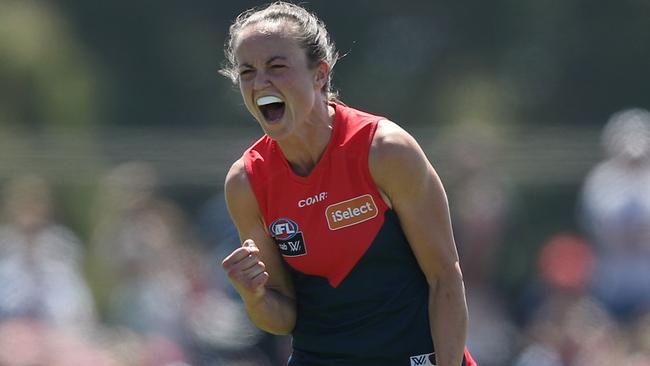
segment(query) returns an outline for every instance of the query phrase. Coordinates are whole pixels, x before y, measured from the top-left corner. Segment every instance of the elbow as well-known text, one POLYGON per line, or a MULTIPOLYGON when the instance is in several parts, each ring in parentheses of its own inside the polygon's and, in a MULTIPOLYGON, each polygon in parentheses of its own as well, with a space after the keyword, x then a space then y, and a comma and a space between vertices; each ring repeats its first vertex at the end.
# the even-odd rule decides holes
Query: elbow
POLYGON ((251 319, 258 328, 270 334, 282 336, 292 334, 296 324, 296 314, 293 308, 285 309, 287 308, 276 311, 263 317, 251 317, 251 319))
POLYGON ((433 280, 429 279, 430 300, 443 305, 439 308, 447 308, 451 307, 463 312, 467 319, 467 305, 462 272, 456 261, 456 265, 451 265, 443 271, 439 271, 433 280))
POLYGON ((291 335, 293 330, 293 328, 283 328, 285 329, 281 329, 265 330, 269 333, 278 336, 284 336, 291 335))
POLYGON ((281 336, 291 335, 295 326, 295 320, 293 321, 289 321, 281 323, 271 324, 257 324, 258 327, 264 331, 274 335, 281 336))
POLYGON ((458 260, 452 262, 446 263, 438 268, 432 276, 427 276, 427 280, 430 287, 435 287, 442 284, 463 284, 463 274, 458 260))

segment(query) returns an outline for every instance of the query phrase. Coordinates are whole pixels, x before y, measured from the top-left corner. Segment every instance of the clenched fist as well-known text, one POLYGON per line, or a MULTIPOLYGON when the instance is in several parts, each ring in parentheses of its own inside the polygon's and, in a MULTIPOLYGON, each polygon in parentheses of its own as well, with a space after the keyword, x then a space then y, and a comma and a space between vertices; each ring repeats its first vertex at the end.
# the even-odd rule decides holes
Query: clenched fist
POLYGON ((266 267, 264 263, 260 260, 259 251, 253 240, 249 239, 242 244, 242 247, 238 248, 223 260, 222 265, 234 287, 244 299, 250 299, 252 300, 262 298, 265 292, 265 285, 269 278, 269 274, 265 271, 266 267))

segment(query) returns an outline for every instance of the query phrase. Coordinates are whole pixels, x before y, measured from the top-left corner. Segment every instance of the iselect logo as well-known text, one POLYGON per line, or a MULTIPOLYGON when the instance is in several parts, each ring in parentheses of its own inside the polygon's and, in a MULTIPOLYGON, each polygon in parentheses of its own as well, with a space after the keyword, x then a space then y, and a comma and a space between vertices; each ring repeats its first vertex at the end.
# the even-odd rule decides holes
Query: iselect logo
POLYGON ((361 196, 333 204, 327 207, 325 213, 330 230, 336 230, 363 222, 372 219, 378 215, 378 211, 373 198, 369 193, 361 196))
POLYGON ((435 353, 431 353, 429 354, 424 354, 410 357, 410 365, 413 366, 421 366, 419 365, 428 366, 435 366, 436 364, 435 353))

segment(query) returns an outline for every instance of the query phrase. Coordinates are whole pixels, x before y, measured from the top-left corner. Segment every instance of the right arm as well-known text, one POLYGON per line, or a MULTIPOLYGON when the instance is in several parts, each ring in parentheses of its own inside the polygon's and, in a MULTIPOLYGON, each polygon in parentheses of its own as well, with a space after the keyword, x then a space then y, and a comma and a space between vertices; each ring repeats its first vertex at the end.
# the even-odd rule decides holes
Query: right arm
POLYGON ((256 200, 245 171, 243 160, 241 159, 233 164, 226 178, 225 187, 225 194, 229 213, 238 230, 240 238, 243 242, 241 247, 235 250, 223 260, 222 266, 228 275, 229 279, 243 300, 248 314, 254 324, 263 330, 273 334, 284 335, 291 333, 295 325, 296 318, 295 297, 292 281, 273 240, 267 233, 256 200))

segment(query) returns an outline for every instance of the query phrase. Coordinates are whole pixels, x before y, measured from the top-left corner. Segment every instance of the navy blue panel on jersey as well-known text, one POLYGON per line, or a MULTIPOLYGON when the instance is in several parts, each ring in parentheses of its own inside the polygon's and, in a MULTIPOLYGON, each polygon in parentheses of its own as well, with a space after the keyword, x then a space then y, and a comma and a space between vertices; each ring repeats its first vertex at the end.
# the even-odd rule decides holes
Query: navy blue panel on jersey
POLYGON ((294 353, 288 365, 294 366, 341 365, 406 366, 411 365, 409 357, 433 352, 433 344, 430 331, 428 309, 428 285, 405 237, 395 212, 389 209, 385 214, 385 222, 369 249, 354 268, 338 287, 334 289, 324 277, 306 275, 292 270, 295 283, 297 303, 297 323, 293 333, 294 353))

